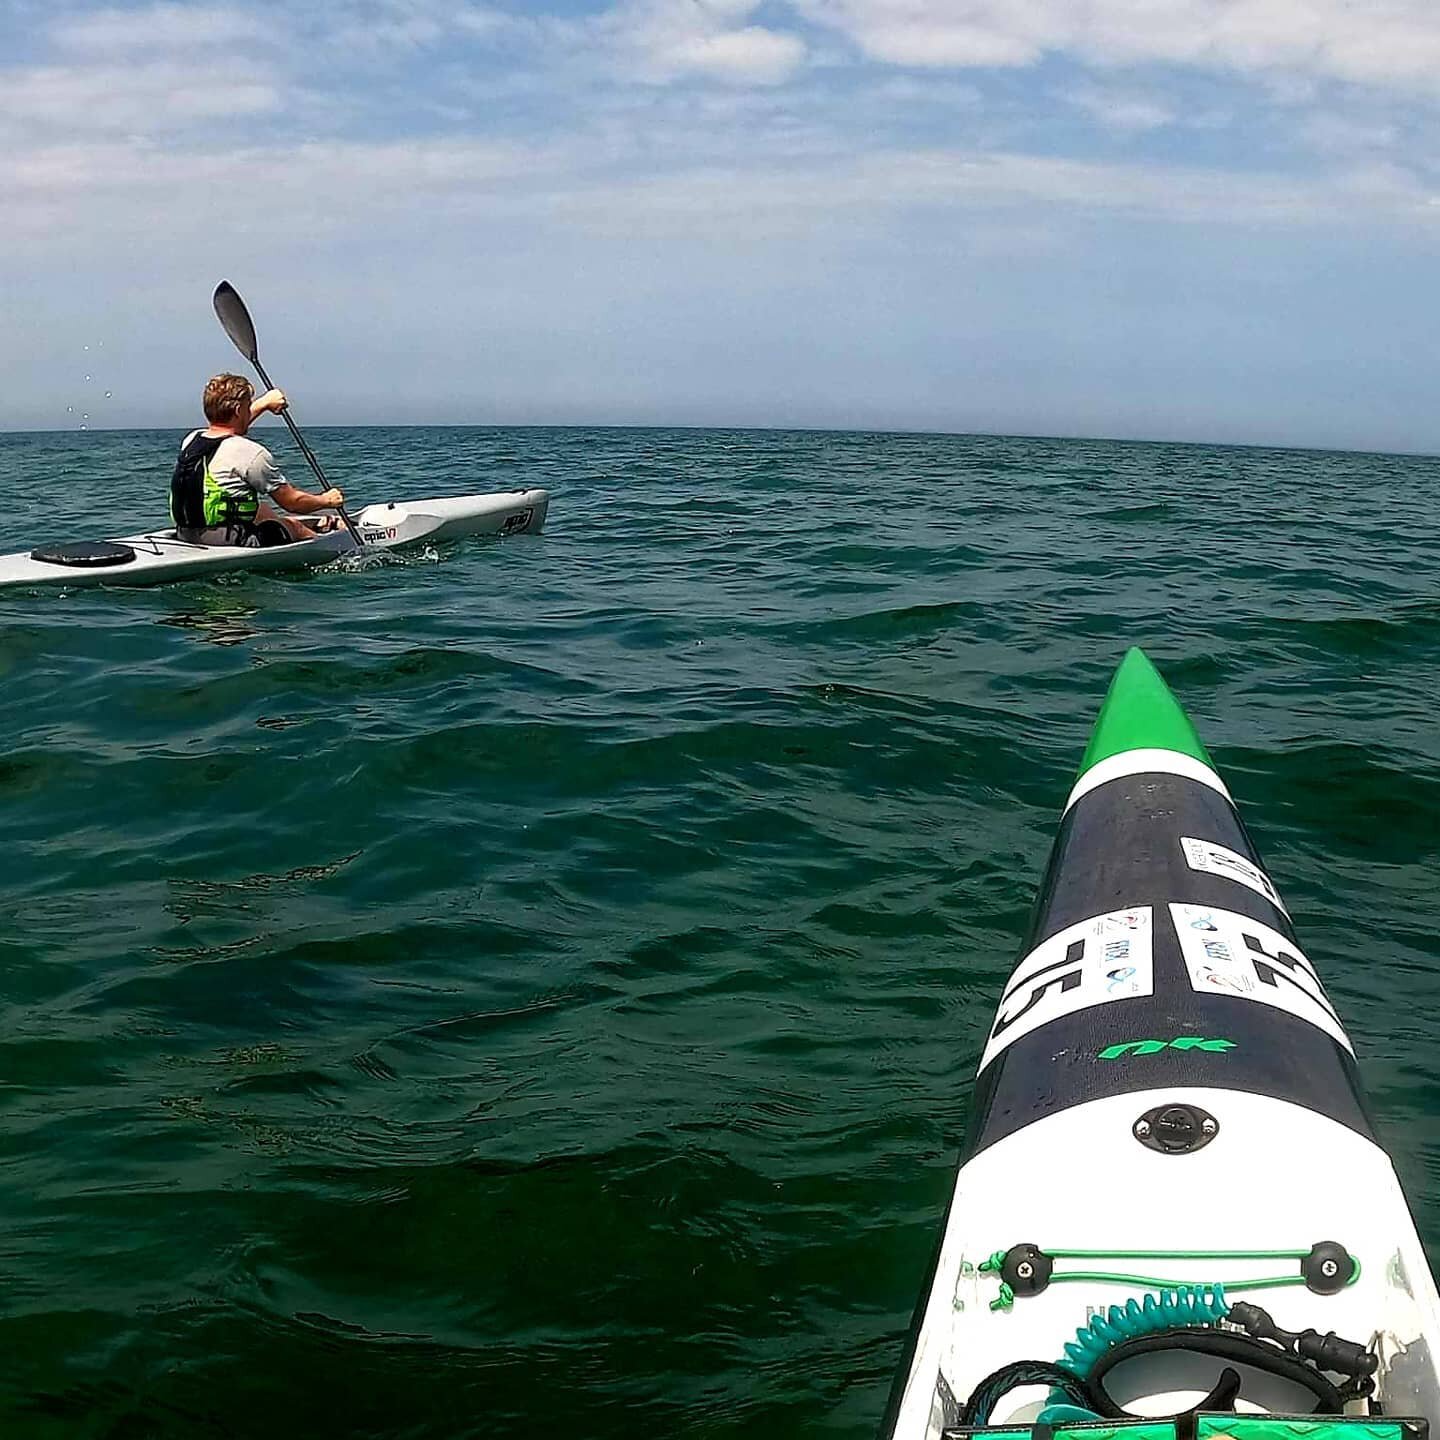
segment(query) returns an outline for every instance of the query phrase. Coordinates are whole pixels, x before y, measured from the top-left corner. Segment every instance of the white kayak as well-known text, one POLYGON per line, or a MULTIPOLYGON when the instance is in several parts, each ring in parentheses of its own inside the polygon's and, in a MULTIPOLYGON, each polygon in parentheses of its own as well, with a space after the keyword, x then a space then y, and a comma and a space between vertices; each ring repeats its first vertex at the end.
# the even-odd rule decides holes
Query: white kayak
MULTIPOLYGON (((0 587, 70 587, 88 585, 139 586, 240 571, 297 569, 324 564, 358 549, 344 528, 309 540, 262 548, 204 545, 180 540, 173 528, 99 542, 52 546, 0 556, 0 587)), ((549 493, 541 488, 369 505, 353 518, 366 547, 387 549, 472 535, 506 536, 540 531, 548 513, 549 493)))

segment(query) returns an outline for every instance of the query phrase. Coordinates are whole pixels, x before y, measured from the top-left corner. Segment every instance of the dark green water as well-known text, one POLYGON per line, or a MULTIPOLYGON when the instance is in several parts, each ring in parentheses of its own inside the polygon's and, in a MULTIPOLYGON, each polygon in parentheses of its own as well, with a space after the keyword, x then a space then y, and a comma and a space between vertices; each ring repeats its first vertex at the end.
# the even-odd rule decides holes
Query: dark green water
MULTIPOLYGON (((974 1065, 1094 712, 1124 646, 1146 644, 1209 740, 1356 1042, 1375 1106, 1428 1240, 1440 1240, 1440 890, 1440 617, 1435 464, 1421 459, 1085 442, 733 432, 317 431, 315 445, 356 499, 543 484, 555 492, 548 531, 350 571, 0 600, 0 797, 6 822, 0 1084, 0 1426, 21 1437, 865 1437, 873 1432, 947 1197, 974 1065)), ((129 529, 161 515, 172 435, 0 436, 0 549, 129 529)))

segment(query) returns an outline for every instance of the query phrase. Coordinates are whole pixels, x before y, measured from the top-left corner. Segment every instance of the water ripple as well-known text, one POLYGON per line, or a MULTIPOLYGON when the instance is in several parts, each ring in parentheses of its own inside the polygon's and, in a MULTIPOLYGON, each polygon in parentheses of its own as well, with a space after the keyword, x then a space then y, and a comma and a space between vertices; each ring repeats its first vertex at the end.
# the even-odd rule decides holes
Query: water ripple
MULTIPOLYGON (((0 1150, 9 1178, 1 1259, 10 1428, 30 1436, 515 1435, 863 1436, 872 1433, 949 1188, 977 1051, 1023 926, 1064 793, 1111 669, 1126 644, 1147 645, 1211 742, 1356 1040, 1378 1113, 1427 1237, 1440 1240, 1437 858, 1440 660, 1431 464, 1401 457, 975 437, 598 430, 355 430, 313 437, 346 489, 397 498, 481 486, 549 485, 556 496, 546 533, 492 544, 444 544, 410 562, 189 584, 133 594, 8 595, 0 604, 0 697, 11 735, 0 768, 10 836, 0 951, 0 1150)), ((85 513, 158 513, 174 436, 4 436, 6 549, 93 533, 85 513)))

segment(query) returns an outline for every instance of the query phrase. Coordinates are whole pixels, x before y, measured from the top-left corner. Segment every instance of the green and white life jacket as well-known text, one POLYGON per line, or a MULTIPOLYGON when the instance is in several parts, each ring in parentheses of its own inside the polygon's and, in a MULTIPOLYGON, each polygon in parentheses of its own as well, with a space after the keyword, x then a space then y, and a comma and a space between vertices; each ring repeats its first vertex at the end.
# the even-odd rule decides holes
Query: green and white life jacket
POLYGON ((259 507, 258 497, 247 485, 244 497, 236 496, 223 488, 212 472, 210 464, 220 446, 228 436, 208 437, 202 433, 195 436, 181 449, 172 477, 170 506, 171 518, 182 538, 186 538, 186 533, 241 522, 253 522, 259 507))

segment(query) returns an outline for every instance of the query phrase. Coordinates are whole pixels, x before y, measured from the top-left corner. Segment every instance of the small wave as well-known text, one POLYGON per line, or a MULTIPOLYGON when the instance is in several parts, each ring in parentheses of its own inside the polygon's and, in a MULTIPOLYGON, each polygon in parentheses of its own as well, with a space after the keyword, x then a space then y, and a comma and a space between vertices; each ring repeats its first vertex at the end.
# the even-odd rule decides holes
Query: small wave
POLYGON ((820 621, 786 624, 783 628, 791 638, 810 643, 841 642, 861 642, 937 636, 962 625, 970 632, 989 623, 990 608, 972 601, 948 601, 864 611, 853 615, 820 621))

